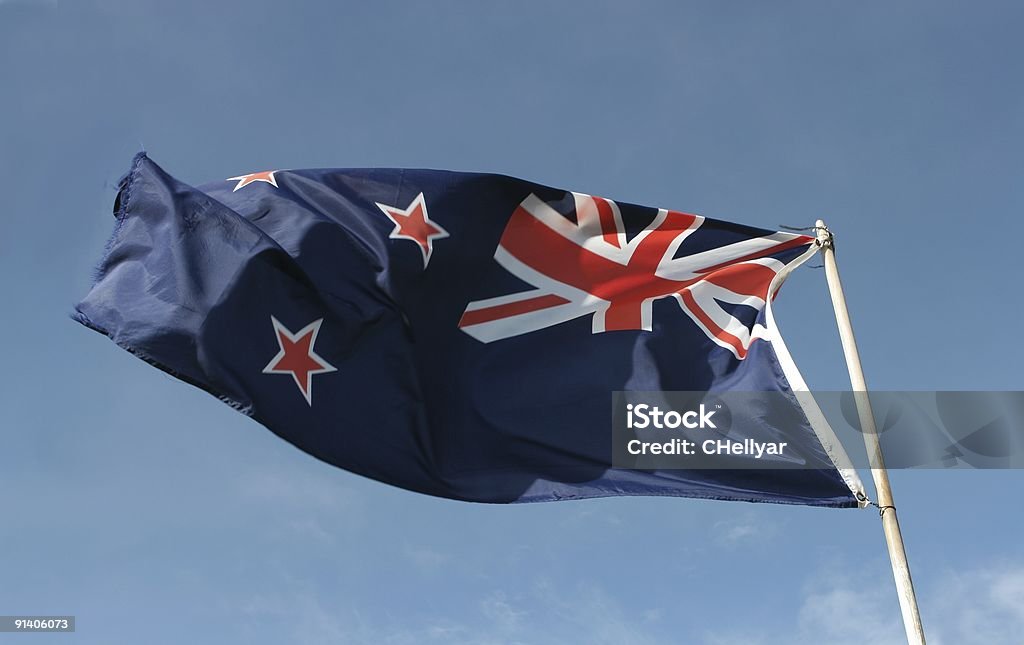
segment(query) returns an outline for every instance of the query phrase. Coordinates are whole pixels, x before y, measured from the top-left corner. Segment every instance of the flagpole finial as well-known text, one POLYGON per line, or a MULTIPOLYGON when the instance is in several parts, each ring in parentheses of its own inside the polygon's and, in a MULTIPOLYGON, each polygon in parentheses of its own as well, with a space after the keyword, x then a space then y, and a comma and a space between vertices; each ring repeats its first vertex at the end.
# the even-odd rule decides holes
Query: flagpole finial
POLYGON ((834 249, 834 238, 832 233, 822 219, 817 219, 814 228, 816 235, 818 245, 822 248, 830 248, 834 249))

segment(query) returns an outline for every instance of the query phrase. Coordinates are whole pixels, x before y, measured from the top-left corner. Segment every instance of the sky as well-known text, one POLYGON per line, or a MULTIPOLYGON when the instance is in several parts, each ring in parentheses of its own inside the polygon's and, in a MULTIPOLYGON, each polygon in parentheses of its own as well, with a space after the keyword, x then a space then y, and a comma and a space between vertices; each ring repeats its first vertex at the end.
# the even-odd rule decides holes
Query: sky
MULTIPOLYGON (((1024 231, 1023 7, 1018 3, 678 2, 162 2, 155 0, 0 0, 0 284, 4 366, 0 386, 0 614, 74 614, 75 634, 0 635, 0 643, 531 643, 662 644, 900 643, 904 636, 877 512, 656 498, 625 498, 492 507, 432 498, 369 481, 318 462, 218 401, 150 367, 67 317, 85 292, 109 232, 116 182, 140 148, 180 180, 196 184, 268 168, 391 166, 501 172, 559 187, 769 228, 827 222, 837 237, 838 258, 869 384, 880 390, 1022 390, 1018 246, 1024 231)), ((926 630, 932 643, 1018 643, 1024 626, 1021 471, 895 471, 891 476, 926 630)), ((802 267, 776 301, 779 325, 810 387, 842 390, 847 378, 822 270, 802 267)))

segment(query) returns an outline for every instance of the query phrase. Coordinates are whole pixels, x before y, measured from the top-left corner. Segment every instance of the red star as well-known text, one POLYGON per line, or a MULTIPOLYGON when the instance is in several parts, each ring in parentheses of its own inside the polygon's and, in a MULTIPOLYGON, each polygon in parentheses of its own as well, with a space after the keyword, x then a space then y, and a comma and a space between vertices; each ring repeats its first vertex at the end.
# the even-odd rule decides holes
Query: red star
POLYGON ((247 174, 226 179, 226 181, 233 181, 237 180, 238 182, 232 192, 234 192, 254 182, 262 182, 269 183, 277 189, 278 185, 274 176, 275 171, 265 171, 247 174))
POLYGON ((315 353, 314 346, 323 319, 318 319, 303 328, 294 335, 275 318, 271 316, 272 324, 276 334, 280 350, 262 371, 266 374, 290 374, 310 406, 312 405, 312 379, 313 375, 336 371, 336 368, 315 353))
POLYGON ((425 269, 432 253, 433 240, 449 237, 449 233, 437 223, 431 220, 428 215, 422 191, 405 210, 379 203, 376 204, 382 211, 395 225, 389 237, 393 239, 408 239, 419 245, 423 258, 425 269))

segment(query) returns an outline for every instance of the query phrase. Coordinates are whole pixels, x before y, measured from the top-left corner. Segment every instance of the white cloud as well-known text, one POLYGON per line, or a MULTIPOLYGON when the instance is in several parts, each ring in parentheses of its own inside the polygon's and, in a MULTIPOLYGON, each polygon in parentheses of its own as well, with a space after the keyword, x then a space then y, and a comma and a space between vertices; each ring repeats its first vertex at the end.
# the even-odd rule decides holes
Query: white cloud
POLYGON ((749 513, 726 520, 716 522, 712 527, 713 537, 717 544, 728 546, 736 546, 752 539, 763 540, 775 536, 778 532, 777 525, 760 520, 755 521, 755 517, 749 513))
POLYGON ((925 619, 936 618, 935 641, 947 645, 963 643, 984 643, 988 645, 1019 644, 1024 633, 1024 564, 1009 564, 947 575, 940 589, 925 599, 935 609, 931 613, 923 609, 925 619))
MULTIPOLYGON (((630 607, 600 586, 585 583, 565 584, 543 579, 516 594, 499 588, 481 596, 463 612, 440 611, 435 615, 407 615, 399 622, 364 615, 345 597, 321 597, 313 587, 284 574, 276 591, 237 603, 256 629, 283 629, 291 641, 309 643, 347 642, 392 645, 434 644, 457 645, 521 644, 544 645, 577 641, 597 645, 658 645, 686 640, 686 634, 664 631, 678 620, 678 608, 657 606, 630 607)), ((793 591, 798 608, 791 615, 774 617, 770 625, 750 624, 738 618, 734 625, 711 625, 697 640, 705 645, 793 645, 827 643, 834 645, 902 645, 905 639, 887 561, 878 558, 869 562, 844 563, 815 573, 798 593, 798 579, 787 580, 780 586, 793 591)), ((1024 630, 1024 564, 1010 564, 930 576, 918 592, 931 645, 1017 645, 1024 630)), ((407 548, 405 556, 429 570, 443 567, 449 557, 426 548, 407 548)))
POLYGON ((424 574, 430 574, 441 570, 452 559, 450 555, 434 550, 422 545, 406 545, 404 552, 405 557, 408 558, 417 570, 424 574))
POLYGON ((251 472, 243 474, 237 481, 239 498, 262 504, 266 504, 300 510, 312 510, 326 512, 352 512, 359 504, 359 498, 355 492, 339 483, 339 479, 334 472, 321 469, 284 468, 277 472, 251 472))
MULTIPOLYGON (((886 575, 887 563, 876 562, 865 568, 848 565, 819 573, 805 587, 802 603, 790 630, 782 627, 778 635, 767 636, 752 629, 709 630, 703 637, 704 645, 785 645, 827 643, 831 645, 901 645, 906 642, 892 579, 886 575)), ((1024 564, 1011 564, 937 576, 926 588, 919 584, 917 590, 927 637, 931 645, 1019 645, 1024 631, 1024 564)))
POLYGON ((657 607, 647 608, 639 614, 633 614, 600 587, 581 584, 572 589, 557 588, 551 582, 543 581, 535 587, 533 600, 546 609, 538 622, 531 621, 534 631, 526 642, 547 643, 579 642, 597 645, 654 645, 663 642, 643 629, 643 617, 653 611, 659 611, 657 607), (541 625, 548 623, 547 628, 541 625))
POLYGON ((900 645, 905 642, 901 623, 893 619, 891 608, 886 604, 896 602, 894 593, 891 589, 852 584, 840 579, 831 586, 823 586, 809 592, 805 598, 797 618, 800 641, 809 643, 826 642, 835 645, 860 645, 866 643, 877 645, 900 645))
POLYGON ((513 633, 521 627, 523 619, 527 616, 527 612, 517 609, 508 602, 505 594, 499 591, 492 594, 481 601, 480 607, 483 614, 500 633, 513 633))

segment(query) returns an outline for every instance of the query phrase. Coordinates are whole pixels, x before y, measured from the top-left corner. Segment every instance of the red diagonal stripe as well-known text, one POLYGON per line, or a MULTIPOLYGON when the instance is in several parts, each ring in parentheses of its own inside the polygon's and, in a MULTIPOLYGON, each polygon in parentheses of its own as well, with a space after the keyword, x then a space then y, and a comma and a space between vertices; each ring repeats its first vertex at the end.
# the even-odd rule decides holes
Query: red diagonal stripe
POLYGON ((466 310, 458 323, 460 328, 519 315, 569 303, 570 301, 552 294, 548 294, 520 301, 473 310, 466 310))

